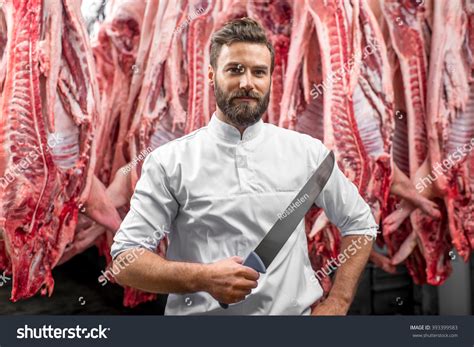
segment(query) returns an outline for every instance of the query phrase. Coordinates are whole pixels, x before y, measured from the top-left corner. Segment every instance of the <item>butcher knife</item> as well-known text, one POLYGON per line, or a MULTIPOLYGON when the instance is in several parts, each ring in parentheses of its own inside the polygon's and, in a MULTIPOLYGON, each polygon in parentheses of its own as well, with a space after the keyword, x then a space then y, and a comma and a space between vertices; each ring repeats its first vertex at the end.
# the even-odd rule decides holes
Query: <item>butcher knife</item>
MULTIPOLYGON (((335 161, 334 153, 331 151, 282 214, 277 215, 279 218, 259 244, 247 257, 243 264, 261 273, 266 273, 266 270, 284 245, 314 202, 322 191, 330 177, 334 167, 335 161)), ((220 303, 222 308, 228 308, 229 304, 220 303)))

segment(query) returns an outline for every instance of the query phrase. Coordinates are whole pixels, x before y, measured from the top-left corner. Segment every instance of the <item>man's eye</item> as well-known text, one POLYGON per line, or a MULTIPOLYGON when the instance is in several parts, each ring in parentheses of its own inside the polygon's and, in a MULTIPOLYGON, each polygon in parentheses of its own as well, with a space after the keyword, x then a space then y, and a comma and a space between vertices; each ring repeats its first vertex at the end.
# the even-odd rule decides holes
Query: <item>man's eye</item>
POLYGON ((263 70, 257 70, 255 73, 259 76, 264 76, 265 75, 265 71, 263 70))
POLYGON ((233 68, 228 69, 228 71, 232 72, 233 73, 240 73, 242 69, 236 68, 235 67, 233 68))

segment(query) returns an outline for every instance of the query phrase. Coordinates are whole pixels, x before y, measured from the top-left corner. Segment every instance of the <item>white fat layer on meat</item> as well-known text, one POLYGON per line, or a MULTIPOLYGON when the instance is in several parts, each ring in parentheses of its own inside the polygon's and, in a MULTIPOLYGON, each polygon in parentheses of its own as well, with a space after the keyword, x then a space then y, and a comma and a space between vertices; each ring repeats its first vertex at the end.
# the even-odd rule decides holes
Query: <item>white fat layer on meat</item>
POLYGON ((66 170, 74 166, 79 157, 79 130, 71 118, 67 114, 58 95, 57 95, 54 109, 55 115, 55 132, 51 133, 48 133, 48 145, 51 151, 54 163, 59 169, 66 170))
POLYGON ((368 101, 358 84, 355 88, 353 97, 354 105, 354 113, 361 139, 367 152, 371 157, 375 158, 384 153, 384 145, 380 129, 382 125, 381 126, 380 120, 377 116, 377 112, 368 101))
POLYGON ((150 140, 150 148, 154 149, 168 142, 184 135, 184 131, 177 129, 173 132, 172 129, 172 120, 168 113, 159 123, 157 127, 150 140))
POLYGON ((162 129, 158 128, 153 134, 150 141, 150 145, 152 149, 154 149, 172 140, 176 137, 173 133, 164 129, 162 129))
POLYGON ((61 169, 66 170, 74 166, 78 159, 79 155, 79 150, 78 137, 79 133, 77 129, 72 132, 57 132, 48 134, 48 144, 50 149, 51 149, 53 160, 57 166, 61 169))
POLYGON ((450 127, 449 140, 448 139, 446 150, 448 154, 456 152, 458 148, 462 148, 465 144, 469 144, 471 140, 474 136, 474 117, 471 116, 474 114, 474 87, 471 86, 469 98, 467 102, 467 106, 465 111, 461 113, 458 117, 454 119, 450 127))

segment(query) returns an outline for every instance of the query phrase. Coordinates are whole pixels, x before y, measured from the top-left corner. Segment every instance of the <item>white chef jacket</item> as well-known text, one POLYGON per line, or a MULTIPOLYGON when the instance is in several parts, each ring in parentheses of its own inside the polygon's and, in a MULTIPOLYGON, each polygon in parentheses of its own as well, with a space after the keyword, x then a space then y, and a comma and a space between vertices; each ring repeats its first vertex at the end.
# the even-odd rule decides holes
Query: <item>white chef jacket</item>
MULTIPOLYGON (((237 255, 245 258, 258 244, 318 167, 329 151, 319 140, 303 134, 260 121, 245 129, 242 138, 238 129, 220 120, 214 114, 207 126, 157 148, 146 157, 140 177, 131 200, 131 208, 114 237, 111 253, 113 259, 121 252, 137 246, 154 252, 161 237, 167 232, 170 240, 166 256, 168 260, 202 263, 209 263, 237 255)), ((312 304, 322 296, 322 289, 314 274, 309 260, 303 219, 264 274, 260 274, 258 285, 246 299, 223 310, 208 292, 169 295, 165 311, 165 315, 209 314, 280 315, 308 315, 312 304)), ((315 204, 323 208, 329 220, 337 226, 343 235, 368 234, 375 236, 377 227, 369 207, 359 194, 357 189, 336 166, 315 204)))

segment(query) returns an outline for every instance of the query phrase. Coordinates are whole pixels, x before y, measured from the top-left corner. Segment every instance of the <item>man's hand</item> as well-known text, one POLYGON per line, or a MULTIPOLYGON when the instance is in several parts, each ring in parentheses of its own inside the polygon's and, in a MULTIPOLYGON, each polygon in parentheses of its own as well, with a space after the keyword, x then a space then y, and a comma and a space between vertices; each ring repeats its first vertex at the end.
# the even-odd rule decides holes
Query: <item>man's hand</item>
POLYGON ((257 281, 260 276, 258 272, 251 268, 241 265, 244 260, 240 257, 235 256, 230 258, 224 259, 214 263, 206 265, 206 276, 208 285, 206 286, 205 291, 209 292, 216 300, 222 303, 230 304, 242 301, 246 296, 250 294, 252 289, 257 287, 257 281))
POLYGON ((329 297, 321 303, 312 310, 311 315, 315 316, 336 315, 346 315, 349 308, 349 305, 345 300, 329 297))
POLYGON ((223 303, 234 303, 242 300, 257 286, 258 272, 246 266, 241 265, 244 259, 237 257, 232 257, 213 263, 207 264, 166 260, 153 252, 146 250, 138 251, 139 255, 133 257, 133 261, 127 261, 127 254, 136 251, 132 249, 119 254, 114 261, 114 266, 120 271, 114 276, 117 283, 153 293, 173 293, 184 294, 204 291, 210 293, 214 298, 223 303))

